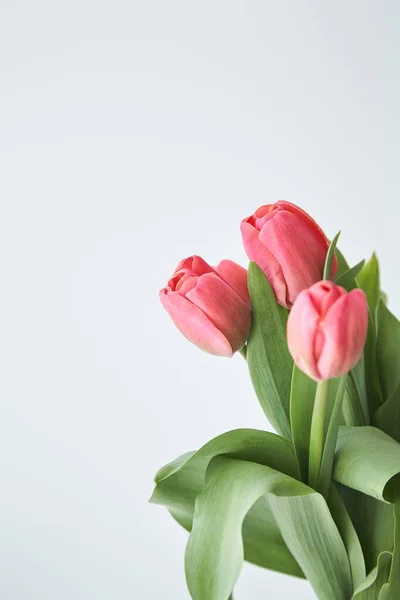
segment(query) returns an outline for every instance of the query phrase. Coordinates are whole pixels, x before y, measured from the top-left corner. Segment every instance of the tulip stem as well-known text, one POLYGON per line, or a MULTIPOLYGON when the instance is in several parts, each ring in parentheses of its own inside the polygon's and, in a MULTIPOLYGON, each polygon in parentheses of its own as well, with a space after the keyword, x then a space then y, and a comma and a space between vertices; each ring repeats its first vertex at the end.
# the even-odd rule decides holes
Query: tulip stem
POLYGON ((318 383, 317 386, 311 423, 309 457, 309 484, 313 489, 317 490, 324 446, 325 434, 325 424, 329 393, 330 384, 330 380, 325 380, 318 383))
POLYGON ((247 359, 247 345, 244 345, 239 351, 239 352, 243 357, 246 361, 247 359))

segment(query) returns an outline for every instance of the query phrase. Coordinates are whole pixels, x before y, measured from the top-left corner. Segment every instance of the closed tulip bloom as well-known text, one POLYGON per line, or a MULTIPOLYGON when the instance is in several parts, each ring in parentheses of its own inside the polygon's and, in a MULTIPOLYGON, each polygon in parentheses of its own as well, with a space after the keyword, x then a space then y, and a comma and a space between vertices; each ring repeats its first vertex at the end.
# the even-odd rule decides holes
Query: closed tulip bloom
POLYGON ((230 260, 223 260, 214 269, 198 256, 192 256, 181 261, 168 283, 160 292, 160 300, 177 327, 185 337, 203 350, 215 355, 231 357, 235 352, 243 347, 249 335, 251 324, 250 302, 247 285, 247 270, 230 260))
MULTIPOLYGON (((244 247, 249 259, 255 262, 264 272, 280 304, 290 307, 300 292, 322 279, 325 260, 329 245, 329 241, 315 221, 304 211, 292 203, 280 200, 276 203, 262 206, 252 215, 241 222, 241 230, 244 247)), ((332 279, 335 275, 337 270, 337 261, 335 256, 332 268, 332 279)))
POLYGON ((350 371, 361 358, 366 339, 368 323, 368 311, 366 297, 363 291, 359 289, 355 289, 349 292, 330 281, 320 281, 308 289, 302 291, 297 298, 289 314, 287 329, 288 344, 290 352, 296 365, 311 378, 318 381, 339 377, 350 371))

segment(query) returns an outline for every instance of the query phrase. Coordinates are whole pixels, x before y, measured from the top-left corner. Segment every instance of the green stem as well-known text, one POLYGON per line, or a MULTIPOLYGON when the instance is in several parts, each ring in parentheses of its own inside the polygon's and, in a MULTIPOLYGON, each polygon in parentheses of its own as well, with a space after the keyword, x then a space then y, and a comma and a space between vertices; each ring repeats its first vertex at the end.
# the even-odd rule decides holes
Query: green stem
MULTIPOLYGON (((239 353, 243 356, 246 361, 247 359, 247 345, 244 345, 239 351, 239 353)), ((231 599, 228 600, 232 600, 232 597, 231 599)))
POLYGON ((328 401, 330 384, 330 380, 325 380, 318 383, 315 398, 311 425, 310 440, 309 463, 309 484, 313 489, 317 490, 319 476, 323 452, 324 447, 325 429, 325 423, 328 401))

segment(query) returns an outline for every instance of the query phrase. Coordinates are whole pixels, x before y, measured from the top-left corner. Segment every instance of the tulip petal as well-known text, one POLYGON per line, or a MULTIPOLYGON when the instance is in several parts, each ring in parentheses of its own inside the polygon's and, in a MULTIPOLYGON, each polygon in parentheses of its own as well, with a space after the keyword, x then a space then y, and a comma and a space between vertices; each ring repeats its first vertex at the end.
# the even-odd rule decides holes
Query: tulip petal
POLYGON ((191 271, 195 275, 201 275, 205 273, 212 272, 213 270, 211 266, 198 255, 193 255, 182 260, 178 265, 175 271, 175 273, 182 270, 186 270, 191 271))
POLYGON ((322 278, 325 259, 328 248, 328 244, 326 239, 315 226, 313 220, 304 218, 301 213, 297 214, 284 210, 277 211, 274 217, 266 222, 260 233, 260 240, 274 256, 282 269, 289 296, 287 300, 289 304, 293 303, 299 293, 304 289, 309 287, 322 278))
POLYGON ((222 260, 215 268, 216 273, 236 291, 249 307, 251 306, 247 282, 247 270, 231 260, 222 260))
POLYGON ((324 334, 324 347, 318 362, 318 369, 323 379, 340 376, 350 371, 357 363, 361 357, 366 339, 368 323, 368 312, 366 298, 364 293, 361 289, 356 289, 338 299, 319 325, 324 334))
MULTIPOLYGON (((282 209, 287 210, 292 213, 296 213, 302 218, 313 225, 319 232, 320 236, 326 240, 327 245, 326 250, 328 249, 329 245, 329 241, 324 232, 319 226, 317 222, 305 211, 298 206, 290 202, 283 200, 276 201, 276 205, 282 209)), ((332 265, 331 279, 334 280, 337 272, 338 267, 338 263, 337 258, 335 253, 333 260, 332 265)))
POLYGON ((260 232, 246 220, 243 220, 241 224, 241 231, 244 247, 248 257, 258 265, 265 274, 270 284, 273 289, 278 302, 286 307, 287 303, 287 293, 285 281, 281 267, 273 254, 260 239, 260 232))
POLYGON ((251 323, 251 313, 248 306, 236 292, 215 273, 208 273, 199 277, 196 287, 189 291, 186 297, 204 312, 217 329, 224 335, 229 342, 234 352, 242 348, 246 341, 250 331, 251 323))
POLYGON ((160 291, 160 300, 178 329, 189 341, 198 346, 205 351, 215 355, 230 357, 234 354, 231 346, 225 336, 221 333, 204 313, 201 309, 196 306, 186 298, 177 293, 171 292, 167 293, 165 289, 160 291))
POLYGON ((346 290, 330 281, 321 281, 309 288, 310 296, 321 318, 323 318, 331 307, 341 296, 347 294, 346 290))
POLYGON ((289 314, 287 326, 288 347, 296 365, 311 378, 317 381, 321 380, 321 375, 318 369, 315 354, 315 343, 319 320, 319 314, 311 298, 308 290, 304 290, 297 298, 289 314))

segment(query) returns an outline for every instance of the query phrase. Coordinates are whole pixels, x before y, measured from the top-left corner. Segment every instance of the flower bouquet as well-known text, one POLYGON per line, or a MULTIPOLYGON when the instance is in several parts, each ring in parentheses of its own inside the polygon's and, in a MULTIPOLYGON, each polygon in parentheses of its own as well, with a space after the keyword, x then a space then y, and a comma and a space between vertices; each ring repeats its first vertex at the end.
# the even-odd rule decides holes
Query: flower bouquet
POLYGON ((211 354, 230 357, 238 350, 245 358, 257 398, 276 433, 243 428, 223 433, 195 452, 186 453, 158 471, 152 502, 166 506, 176 521, 190 532, 185 555, 186 581, 192 600, 230 600, 244 560, 265 568, 309 580, 319 600, 400 600, 400 323, 386 306, 386 296, 381 292, 377 256, 350 268, 337 246, 338 234, 331 243, 310 215, 291 203, 281 201, 263 206, 240 224, 244 247, 251 262, 248 270, 226 259, 213 268, 196 255, 181 261, 159 298, 177 327, 190 341, 211 354))

